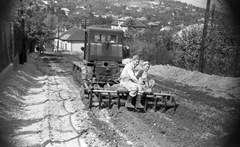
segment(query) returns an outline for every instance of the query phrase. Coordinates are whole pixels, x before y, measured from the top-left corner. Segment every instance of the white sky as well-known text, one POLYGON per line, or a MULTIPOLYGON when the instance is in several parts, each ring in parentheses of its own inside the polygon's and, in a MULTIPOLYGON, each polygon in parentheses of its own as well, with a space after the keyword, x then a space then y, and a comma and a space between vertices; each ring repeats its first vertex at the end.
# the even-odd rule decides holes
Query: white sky
MULTIPOLYGON (((188 4, 193 4, 191 5, 197 6, 202 8, 206 8, 207 0, 174 0, 176 1, 180 1, 188 4)), ((220 0, 211 0, 211 4, 215 3, 216 5, 216 7, 220 7, 220 5, 218 1, 220 0)))

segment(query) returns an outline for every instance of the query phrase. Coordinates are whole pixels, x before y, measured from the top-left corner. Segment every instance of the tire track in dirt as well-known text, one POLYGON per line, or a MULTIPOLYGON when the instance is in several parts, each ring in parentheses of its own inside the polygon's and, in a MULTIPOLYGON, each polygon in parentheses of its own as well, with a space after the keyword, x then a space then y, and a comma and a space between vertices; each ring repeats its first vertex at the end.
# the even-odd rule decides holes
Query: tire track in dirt
MULTIPOLYGON (((71 82, 71 78, 67 75, 70 73, 60 71, 61 75, 58 75, 54 68, 57 68, 57 66, 51 69, 39 60, 38 59, 36 71, 41 78, 36 78, 32 73, 28 73, 29 69, 21 71, 21 74, 12 79, 18 85, 10 85, 4 90, 12 90, 10 91, 5 91, 4 97, 9 97, 12 99, 4 99, 3 104, 7 106, 10 109, 3 109, 0 104, 0 108, 6 117, 5 113, 10 113, 12 117, 10 122, 15 124, 14 132, 12 132, 10 141, 17 147, 32 146, 43 146, 41 147, 49 146, 86 147, 87 145, 94 146, 108 146, 108 144, 98 139, 97 135, 95 134, 96 130, 91 124, 88 118, 87 111, 83 110, 85 108, 83 104, 80 100, 81 98, 78 88, 71 82), (18 103, 21 111, 12 112, 18 103), (6 100, 19 100, 13 103, 6 100)), ((5 117, 6 119, 10 118, 5 117)))
MULTIPOLYGON (((58 145, 65 144, 79 138, 79 132, 76 131, 71 124, 71 120, 70 116, 76 112, 69 112, 64 105, 64 104, 67 99, 63 99, 61 95, 61 93, 63 90, 58 88, 59 83, 58 83, 55 75, 52 79, 51 86, 56 86, 56 88, 50 88, 55 90, 53 91, 49 89, 48 91, 50 91, 57 94, 56 96, 60 98, 59 100, 52 101, 55 105, 57 101, 58 102, 60 103, 59 106, 63 110, 65 114, 60 118, 58 114, 56 118, 55 119, 52 115, 52 114, 56 113, 51 111, 60 111, 58 110, 50 109, 49 114, 50 114, 49 121, 49 128, 50 132, 49 133, 49 138, 51 138, 47 140, 40 146, 44 147, 50 144, 55 145, 53 144, 58 145), (62 126, 63 123, 69 123, 70 121, 70 124, 69 124, 66 126, 71 128, 66 129, 66 127, 63 129, 56 127, 57 125, 62 126), (63 133, 63 132, 69 134, 66 136, 61 134, 63 133), (69 133, 73 134, 71 133, 75 132, 76 135, 70 135, 69 133), (60 138, 58 135, 55 134, 60 134, 57 132, 61 132, 60 138), (68 120, 64 119, 65 118, 63 117, 68 117, 68 120), (64 139, 67 137, 68 135, 68 139, 64 139), (61 137, 61 135, 63 136, 65 137, 61 137), (64 120, 66 121, 64 122, 63 120, 64 120), (67 130, 64 130, 65 129, 67 130)), ((80 145, 78 141, 79 147, 80 145)), ((65 126, 64 124, 63 126, 65 126)))
MULTIPOLYGON (((95 133, 96 133, 96 128, 94 128, 91 124, 88 119, 87 111, 83 110, 85 107, 81 101, 80 92, 76 90, 73 90, 77 88, 76 85, 74 85, 72 80, 68 77, 66 81, 65 79, 64 82, 68 85, 68 89, 67 90, 63 87, 62 86, 61 81, 60 83, 56 77, 55 80, 57 87, 58 94, 59 98, 63 101, 62 106, 65 111, 69 114, 68 117, 70 125, 75 132, 79 134, 77 138, 78 138, 78 141, 79 145, 83 146, 87 146, 87 144, 90 146, 108 146, 108 144, 104 142, 99 140, 95 133), (79 95, 78 95, 72 93, 77 93, 73 91, 77 91, 79 95)), ((70 72, 68 70, 64 64, 57 64, 65 67, 63 68, 65 69, 57 69, 56 72, 60 77, 63 76, 68 76, 70 72)), ((53 64, 55 62, 51 62, 51 66, 48 66, 55 69, 56 68, 62 68, 53 64)))

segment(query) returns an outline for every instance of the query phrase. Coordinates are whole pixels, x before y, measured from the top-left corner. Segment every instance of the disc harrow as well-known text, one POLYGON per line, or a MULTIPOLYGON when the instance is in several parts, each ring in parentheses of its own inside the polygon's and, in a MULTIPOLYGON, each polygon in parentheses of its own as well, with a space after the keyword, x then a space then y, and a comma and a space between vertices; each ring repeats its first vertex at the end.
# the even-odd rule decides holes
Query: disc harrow
MULTIPOLYGON (((118 108, 119 110, 123 105, 124 107, 126 99, 129 93, 129 91, 120 85, 120 84, 112 82, 106 83, 96 82, 93 77, 91 68, 87 68, 84 64, 80 64, 79 62, 73 62, 73 76, 76 82, 83 86, 86 97, 89 101, 89 106, 88 106, 90 109, 95 106, 96 106, 100 109, 105 108, 111 109, 114 104, 116 104, 118 108)), ((153 92, 153 89, 146 89, 143 93, 143 99, 142 103, 144 106, 145 113, 149 108, 153 108, 155 112, 158 110, 162 109, 162 112, 166 112, 169 108, 173 108, 174 113, 175 112, 177 107, 175 95, 170 93, 171 92, 153 92)))

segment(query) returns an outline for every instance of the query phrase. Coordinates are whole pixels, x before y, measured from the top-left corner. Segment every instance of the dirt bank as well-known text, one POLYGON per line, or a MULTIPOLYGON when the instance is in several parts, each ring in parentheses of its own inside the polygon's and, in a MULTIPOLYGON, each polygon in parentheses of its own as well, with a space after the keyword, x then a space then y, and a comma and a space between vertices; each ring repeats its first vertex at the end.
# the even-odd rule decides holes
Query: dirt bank
POLYGON ((210 75, 198 72, 199 71, 191 71, 171 66, 165 65, 156 65, 152 66, 149 72, 155 76, 159 76, 167 80, 170 80, 179 83, 194 87, 195 88, 202 91, 206 92, 215 97, 220 97, 228 99, 235 98, 239 98, 240 92, 240 78, 227 77, 223 77, 214 75, 210 75))

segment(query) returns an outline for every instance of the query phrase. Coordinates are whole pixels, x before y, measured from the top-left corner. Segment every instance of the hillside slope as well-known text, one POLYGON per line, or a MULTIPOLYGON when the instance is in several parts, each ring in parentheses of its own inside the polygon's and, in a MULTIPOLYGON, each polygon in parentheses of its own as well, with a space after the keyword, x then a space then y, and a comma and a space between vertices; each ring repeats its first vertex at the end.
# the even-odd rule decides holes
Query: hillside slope
POLYGON ((165 79, 169 80, 186 85, 191 86, 199 90, 206 92, 211 95, 215 97, 221 97, 227 99, 235 98, 239 98, 240 90, 240 78, 227 77, 223 77, 215 75, 210 75, 206 74, 196 71, 191 71, 183 69, 176 67, 165 65, 155 65, 150 68, 150 69, 149 73, 156 76, 159 76, 165 79))

